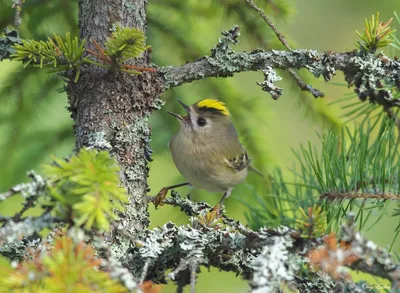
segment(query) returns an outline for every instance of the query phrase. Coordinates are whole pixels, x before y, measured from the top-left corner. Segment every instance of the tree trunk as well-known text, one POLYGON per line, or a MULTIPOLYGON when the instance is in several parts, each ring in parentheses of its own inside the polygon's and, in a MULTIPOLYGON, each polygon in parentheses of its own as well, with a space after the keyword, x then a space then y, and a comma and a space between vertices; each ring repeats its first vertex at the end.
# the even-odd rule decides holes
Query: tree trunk
MULTIPOLYGON (((145 196, 148 190, 147 181, 148 171, 147 162, 150 158, 151 150, 149 143, 151 133, 148 122, 148 118, 152 110, 161 108, 163 102, 158 98, 163 90, 163 85, 158 81, 157 74, 144 72, 140 75, 130 75, 125 73, 109 71, 95 66, 85 66, 77 83, 69 83, 67 88, 72 116, 75 122, 76 150, 85 147, 108 150, 115 155, 121 167, 120 178, 130 197, 130 201, 121 223, 124 229, 135 235, 137 231, 141 231, 148 226, 148 214, 145 196)), ((136 27, 144 31, 146 30, 146 9, 144 0, 103 0, 99 1, 85 0, 79 0, 79 22, 81 38, 86 40, 87 48, 95 49, 91 40, 96 40, 103 48, 105 41, 117 24, 126 27, 136 27)), ((149 52, 145 52, 141 58, 135 58, 130 65, 148 67, 150 62, 149 52)))

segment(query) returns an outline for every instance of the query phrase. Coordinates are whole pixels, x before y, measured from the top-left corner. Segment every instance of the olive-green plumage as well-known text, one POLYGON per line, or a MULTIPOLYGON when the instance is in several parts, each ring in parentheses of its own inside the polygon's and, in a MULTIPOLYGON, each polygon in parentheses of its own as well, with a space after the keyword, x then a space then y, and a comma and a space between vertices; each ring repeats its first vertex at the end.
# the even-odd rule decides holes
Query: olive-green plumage
POLYGON ((252 168, 246 151, 240 142, 235 128, 233 124, 228 110, 223 103, 217 100, 207 99, 188 106, 179 101, 188 115, 183 117, 178 114, 170 113, 179 119, 180 123, 180 130, 171 140, 169 144, 176 167, 192 186, 214 192, 224 192, 222 200, 230 195, 232 188, 243 181, 246 177, 249 168, 252 168))

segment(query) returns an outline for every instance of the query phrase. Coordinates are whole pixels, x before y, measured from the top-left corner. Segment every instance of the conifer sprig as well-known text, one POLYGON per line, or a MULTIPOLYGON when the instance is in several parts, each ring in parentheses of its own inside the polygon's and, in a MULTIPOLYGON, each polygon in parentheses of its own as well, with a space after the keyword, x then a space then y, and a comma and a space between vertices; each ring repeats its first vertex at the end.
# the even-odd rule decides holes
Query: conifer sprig
POLYGON ((117 26, 115 30, 105 44, 105 53, 120 64, 121 64, 130 59, 139 57, 142 52, 146 51, 150 46, 145 45, 145 36, 144 32, 136 28, 133 28, 117 26))
POLYGON ((377 12, 376 16, 372 15, 372 18, 369 22, 365 17, 365 28, 362 34, 356 31, 361 40, 357 42, 357 47, 367 52, 375 52, 378 48, 382 48, 387 46, 392 43, 393 39, 393 34, 396 32, 390 27, 391 21, 392 23, 393 17, 386 22, 379 22, 379 12, 377 12))
POLYGON ((20 44, 14 44, 12 48, 16 51, 11 56, 14 61, 20 61, 25 62, 24 67, 32 64, 41 68, 45 66, 52 66, 52 71, 59 72, 74 69, 75 71, 75 76, 74 80, 75 82, 79 79, 80 73, 80 67, 83 62, 82 56, 85 51, 84 44, 85 46, 85 41, 80 41, 77 37, 71 38, 70 33, 67 32, 64 39, 54 33, 53 39, 49 38, 46 42, 33 40, 22 40, 20 44))
MULTIPOLYGON (((280 169, 276 170, 272 177, 272 189, 266 196, 256 193, 257 205, 248 205, 247 219, 255 230, 264 225, 272 226, 285 225, 302 230, 304 235, 315 233, 314 236, 338 230, 340 222, 343 216, 350 211, 354 212, 359 230, 369 229, 379 221, 383 216, 398 217, 398 213, 389 213, 388 207, 391 199, 400 198, 400 154, 397 148, 397 132, 393 121, 386 117, 377 126, 365 121, 353 131, 345 127, 339 135, 333 132, 325 134, 321 137, 321 151, 317 151, 310 143, 294 152, 297 159, 297 166, 291 170, 295 179, 291 182, 286 181, 280 169), (379 212, 379 217, 373 216, 375 212, 379 212), (273 204, 267 204, 273 199, 273 204), (317 230, 313 229, 318 226, 317 230)), ((398 235, 399 228, 396 229, 394 237, 398 235)))
POLYGON ((124 207, 121 203, 127 203, 128 199, 125 190, 119 186, 118 171, 117 163, 104 151, 98 152, 91 150, 82 149, 78 155, 73 157, 68 161, 55 158, 55 164, 45 166, 45 171, 49 175, 54 186, 50 188, 50 193, 54 200, 54 204, 61 217, 71 217, 67 221, 71 220, 78 226, 82 225, 87 229, 95 228, 101 230, 109 230, 110 226, 110 220, 114 220, 118 218, 117 212, 124 212, 124 207))
POLYGON ((112 279, 108 273, 96 269, 101 265, 102 260, 95 257, 94 249, 83 242, 75 243, 70 237, 56 238, 53 249, 51 244, 46 244, 49 251, 42 252, 37 247, 30 250, 31 257, 19 263, 12 270, 1 265, 0 274, 0 287, 1 292, 74 292, 79 293, 102 290, 101 292, 108 292, 117 293, 128 292, 128 290, 117 281, 112 279))
POLYGON ((156 70, 152 68, 144 68, 138 67, 124 63, 130 59, 136 58, 150 47, 145 44, 145 37, 144 32, 136 28, 121 27, 117 26, 115 30, 105 43, 105 50, 102 49, 96 41, 92 39, 96 51, 85 48, 85 40, 80 40, 76 37, 72 38, 69 32, 67 32, 64 39, 55 34, 46 41, 26 40, 21 40, 21 44, 16 43, 12 47, 15 51, 11 56, 14 61, 20 61, 25 62, 24 67, 31 65, 37 66, 41 68, 51 66, 54 72, 65 72, 68 70, 74 70, 74 82, 77 82, 81 73, 81 67, 84 63, 91 64, 108 69, 115 69, 132 74, 139 74, 143 71, 155 72, 156 70), (97 57, 101 63, 84 56, 85 51, 97 57))

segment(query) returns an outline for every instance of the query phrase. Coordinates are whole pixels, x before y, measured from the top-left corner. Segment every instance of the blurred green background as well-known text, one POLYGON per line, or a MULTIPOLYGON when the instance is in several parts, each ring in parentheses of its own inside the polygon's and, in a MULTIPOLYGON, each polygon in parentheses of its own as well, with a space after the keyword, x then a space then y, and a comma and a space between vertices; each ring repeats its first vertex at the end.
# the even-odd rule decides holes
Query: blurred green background
MULTIPOLYGON (((284 95, 275 101, 255 83, 264 79, 261 73, 242 73, 228 79, 211 78, 174 88, 162 95, 166 102, 165 107, 151 116, 153 136, 152 146, 155 151, 151 165, 149 183, 153 194, 164 186, 184 182, 183 178, 175 168, 167 146, 169 139, 178 128, 178 122, 165 111, 181 111, 176 99, 180 99, 189 104, 204 98, 219 98, 225 102, 232 113, 235 125, 257 168, 266 175, 279 165, 287 179, 292 176, 289 170, 296 159, 291 151, 310 140, 319 147, 317 133, 329 129, 337 131, 345 120, 340 105, 328 106, 328 102, 341 97, 350 90, 345 87, 325 83, 314 78, 302 69, 302 76, 312 85, 325 93, 326 98, 316 100, 310 94, 301 92, 285 72, 279 72, 285 80, 277 85, 284 88, 284 95)), ((51 155, 62 157, 72 153, 74 146, 73 123, 67 110, 66 94, 62 92, 63 85, 58 77, 34 68, 22 69, 22 64, 5 61, 0 64, 0 192, 7 190, 12 185, 26 180, 26 171, 33 169, 40 171, 40 164, 51 161, 51 155)), ((241 27, 240 43, 235 50, 250 50, 257 47, 278 49, 282 48, 262 19, 241 0, 200 1, 152 0, 148 6, 148 43, 153 47, 153 62, 159 65, 178 65, 207 54, 216 43, 222 30, 229 30, 235 23, 241 27)), ((287 38, 293 48, 340 51, 354 50, 357 37, 354 30, 363 31, 365 18, 379 11, 382 20, 386 20, 393 16, 393 10, 400 11, 400 2, 396 0, 377 1, 371 0, 310 0, 306 1, 258 0, 257 4, 264 9, 287 38)), ((63 35, 67 31, 78 35, 77 20, 77 1, 65 0, 27 0, 22 9, 22 25, 18 28, 22 38, 44 39, 54 33, 63 35)), ((235 188, 230 199, 225 201, 228 215, 244 221, 246 209, 239 199, 251 204, 256 204, 254 192, 263 195, 268 188, 268 182, 254 174, 250 174, 246 182, 235 188)), ((199 277, 198 292, 245 292, 247 284, 232 274, 203 269, 199 277)), ((390 245, 397 224, 390 216, 368 231, 364 231, 368 238, 384 246, 390 245)), ((189 219, 176 209, 164 206, 156 211, 150 206, 152 227, 162 224, 169 220, 178 223, 187 223, 189 219)), ((14 15, 10 0, 0 0, 0 28, 13 27, 14 15)), ((190 192, 192 200, 205 200, 214 205, 220 200, 220 195, 183 188, 179 191, 183 194, 190 192)), ((17 200, 0 205, 0 213, 9 214, 18 206, 17 200)), ((343 77, 339 72, 333 81, 343 82, 343 77)), ((163 292, 173 292, 173 285, 168 285, 163 292)), ((394 244, 395 251, 400 248, 400 240, 394 244)))

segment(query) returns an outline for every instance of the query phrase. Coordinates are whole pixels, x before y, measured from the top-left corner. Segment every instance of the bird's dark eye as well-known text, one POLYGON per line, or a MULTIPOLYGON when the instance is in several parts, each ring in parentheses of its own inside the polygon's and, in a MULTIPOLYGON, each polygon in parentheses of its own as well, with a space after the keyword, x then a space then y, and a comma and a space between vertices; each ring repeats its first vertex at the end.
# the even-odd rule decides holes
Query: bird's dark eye
POLYGON ((203 117, 199 117, 197 120, 197 122, 198 126, 203 127, 205 124, 206 126, 206 121, 203 117))

